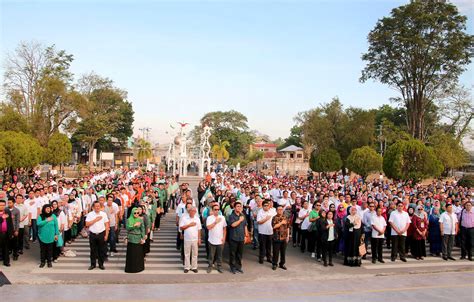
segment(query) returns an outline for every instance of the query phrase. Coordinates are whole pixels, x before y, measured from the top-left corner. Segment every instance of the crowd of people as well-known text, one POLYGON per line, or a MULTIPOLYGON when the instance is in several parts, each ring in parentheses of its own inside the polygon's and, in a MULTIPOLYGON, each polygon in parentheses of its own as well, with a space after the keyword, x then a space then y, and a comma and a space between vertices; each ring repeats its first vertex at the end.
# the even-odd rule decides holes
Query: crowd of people
POLYGON ((98 267, 103 270, 107 259, 116 255, 121 229, 126 233, 126 255, 125 272, 136 273, 144 270, 146 256, 150 251, 150 243, 159 236, 160 222, 164 215, 176 215, 176 248, 180 251, 185 273, 198 271, 199 245, 205 245, 209 273, 214 269, 223 273, 224 246, 228 244, 228 263, 232 274, 243 273, 242 260, 246 243, 258 252, 258 263, 270 262, 273 270, 287 269, 286 254, 288 247, 297 249, 326 266, 333 266, 336 256, 347 266, 360 266, 363 258, 384 264, 383 249, 388 248, 391 252, 390 261, 406 261, 408 254, 420 261, 429 254, 447 260, 456 260, 452 255, 453 246, 461 246, 461 259, 472 261, 474 234, 474 188, 461 187, 454 181, 434 181, 428 185, 411 182, 393 181, 382 177, 369 181, 336 173, 322 177, 312 176, 265 175, 243 170, 207 173, 195 190, 186 183, 178 184, 176 177, 168 177, 132 169, 105 170, 79 179, 67 180, 54 177, 44 178, 37 176, 24 183, 16 181, 3 183, 0 193, 0 254, 4 265, 9 266, 34 244, 38 241, 40 250, 40 267, 50 266, 68 252, 68 247, 79 236, 90 239, 90 271, 98 267))

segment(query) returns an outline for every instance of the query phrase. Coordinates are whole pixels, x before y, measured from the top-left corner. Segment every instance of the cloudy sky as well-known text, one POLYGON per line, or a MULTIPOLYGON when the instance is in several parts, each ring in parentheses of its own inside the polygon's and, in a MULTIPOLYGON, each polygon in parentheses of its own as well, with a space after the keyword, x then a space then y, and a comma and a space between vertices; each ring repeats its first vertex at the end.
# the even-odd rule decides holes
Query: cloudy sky
MULTIPOLYGON (((383 85, 371 82, 362 84, 358 81, 363 64, 360 57, 367 48, 366 36, 378 19, 389 14, 391 9, 408 1, 381 0, 273 1, 262 0, 184 1, 87 1, 66 0, 60 1, 14 1, 2 0, 1 5, 1 56, 11 51, 22 41, 36 40, 47 45, 53 44, 74 55, 72 70, 77 76, 92 71, 115 80, 116 85, 128 91, 135 110, 135 133, 141 127, 152 127, 151 136, 154 142, 167 143, 169 126, 181 120, 195 125, 206 111, 237 109, 248 117, 250 127, 275 138, 287 136, 293 123, 293 118, 298 112, 307 110, 338 96, 345 105, 373 108, 389 102, 389 98, 397 96, 397 92, 383 85)), ((473 1, 458 0, 454 2, 469 18, 468 31, 473 32, 473 1)), ((462 82, 469 85, 473 83, 472 64, 462 78, 462 82)))

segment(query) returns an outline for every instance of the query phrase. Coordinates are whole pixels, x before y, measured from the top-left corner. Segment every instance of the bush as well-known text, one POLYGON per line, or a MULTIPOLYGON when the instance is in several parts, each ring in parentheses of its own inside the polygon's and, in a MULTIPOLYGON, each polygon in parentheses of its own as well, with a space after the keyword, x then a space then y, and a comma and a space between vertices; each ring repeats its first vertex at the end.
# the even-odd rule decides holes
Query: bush
POLYGON ((465 175, 458 181, 458 185, 463 187, 470 188, 474 187, 474 175, 470 174, 472 175, 465 175))
POLYGON ((382 156, 369 146, 364 146, 364 147, 353 149, 350 154, 347 160, 347 165, 348 169, 360 175, 365 178, 368 174, 372 172, 379 171, 382 169, 382 156))
POLYGON ((339 154, 336 150, 332 149, 328 149, 316 154, 313 152, 310 159, 310 167, 313 171, 318 172, 328 172, 339 171, 341 168, 343 163, 339 154))

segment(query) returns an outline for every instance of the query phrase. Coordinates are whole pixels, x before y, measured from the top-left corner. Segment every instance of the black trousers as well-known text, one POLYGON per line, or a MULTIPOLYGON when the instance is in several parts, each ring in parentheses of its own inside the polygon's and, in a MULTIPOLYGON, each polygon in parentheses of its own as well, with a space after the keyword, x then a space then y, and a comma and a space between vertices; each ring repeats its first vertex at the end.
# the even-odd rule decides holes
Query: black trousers
POLYGON ((229 253, 230 251, 229 260, 229 264, 231 269, 241 269, 242 265, 241 261, 242 259, 244 243, 243 241, 239 241, 229 240, 229 253))
POLYGON ((300 248, 301 252, 305 252, 305 250, 309 240, 308 239, 309 232, 306 230, 301 230, 301 243, 300 248))
POLYGON ((14 236, 10 239, 9 244, 9 250, 13 252, 12 253, 14 257, 18 257, 19 253, 18 255, 19 248, 18 250, 18 242, 20 233, 18 236, 14 236))
POLYGON ((281 267, 285 264, 286 260, 286 254, 287 242, 284 240, 273 240, 273 256, 272 263, 275 267, 278 263, 281 267))
POLYGON ((3 259, 3 263, 6 265, 10 263, 9 254, 9 249, 8 245, 9 241, 7 234, 8 233, 0 233, 0 252, 2 255, 3 259))
POLYGON ((322 252, 322 245, 323 245, 320 234, 317 233, 319 232, 315 232, 315 248, 316 258, 319 259, 321 258, 322 252))
POLYGON ((406 236, 396 235, 392 235, 391 238, 392 243, 391 254, 391 259, 394 260, 397 258, 397 252, 399 255, 401 260, 406 258, 405 249, 405 244, 406 236))
POLYGON ((181 249, 182 245, 181 232, 180 234, 179 230, 177 230, 176 246, 176 249, 179 250, 181 249))
POLYGON ((18 251, 23 251, 24 243, 24 230, 26 229, 22 228, 19 228, 19 233, 17 239, 18 247, 18 251))
POLYGON ((375 260, 382 260, 383 256, 383 246, 384 238, 373 238, 372 236, 371 241, 371 247, 372 259, 375 260))
POLYGON ((265 256, 267 260, 271 260, 271 253, 272 235, 269 235, 259 234, 259 260, 263 260, 263 259, 265 256))
POLYGON ((474 240, 474 228, 466 228, 462 227, 461 236, 462 236, 461 243, 462 249, 463 251, 462 256, 466 256, 470 259, 472 259, 474 240))
POLYGON ((45 263, 46 262, 51 263, 53 258, 53 250, 55 242, 54 241, 51 243, 44 243, 40 240, 39 239, 40 245, 40 259, 41 263, 45 263))
POLYGON ((316 231, 311 231, 313 232, 308 232, 308 251, 312 253, 315 253, 316 249, 316 245, 317 237, 316 231))
POLYGON ((105 240, 105 231, 101 232, 102 233, 96 234, 91 232, 89 233, 90 253, 91 266, 96 266, 96 261, 98 258, 98 262, 99 266, 103 266, 104 262, 104 257, 106 254, 106 248, 107 248, 105 240))
POLYGON ((292 241, 294 245, 300 244, 301 242, 301 233, 300 224, 293 223, 292 228, 292 241))
POLYGON ((333 241, 322 241, 322 259, 325 264, 329 259, 329 263, 332 263, 332 259, 334 247, 336 240, 331 240, 333 241))

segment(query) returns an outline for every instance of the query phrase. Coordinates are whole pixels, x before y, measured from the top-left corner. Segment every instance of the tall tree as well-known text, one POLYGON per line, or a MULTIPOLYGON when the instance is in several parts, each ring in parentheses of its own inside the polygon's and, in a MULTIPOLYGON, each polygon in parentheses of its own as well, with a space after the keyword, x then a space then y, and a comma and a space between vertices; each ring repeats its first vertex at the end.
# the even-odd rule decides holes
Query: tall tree
POLYGON ((327 149, 333 149, 338 152, 343 161, 346 160, 352 149, 372 144, 374 140, 374 133, 375 129, 374 124, 375 112, 351 107, 344 110, 343 106, 338 98, 334 98, 330 103, 324 104, 319 107, 301 114, 296 118, 302 128, 302 141, 305 146, 310 146, 311 150, 311 154, 315 151, 317 155, 327 149))
POLYGON ((139 138, 136 143, 135 146, 137 150, 137 157, 139 162, 143 164, 146 160, 151 158, 153 155, 152 148, 150 142, 149 142, 142 138, 139 138))
POLYGON ((320 172, 333 172, 338 171, 342 168, 343 163, 339 154, 336 150, 332 149, 325 149, 317 154, 313 153, 310 158, 310 167, 313 171, 320 172))
POLYGON ((124 106, 126 94, 123 90, 108 86, 102 86, 102 84, 98 84, 96 89, 91 89, 89 94, 86 94, 85 101, 82 105, 79 112, 80 120, 77 130, 74 135, 75 139, 86 144, 89 154, 89 167, 93 168, 93 155, 94 148, 99 139, 105 137, 109 137, 117 131, 120 126, 120 122, 125 119, 120 115, 125 112, 120 109, 124 106))
POLYGON ((50 136, 61 128, 67 128, 70 122, 76 117, 74 113, 77 106, 82 100, 71 85, 72 79, 72 73, 68 70, 74 57, 63 50, 57 50, 54 45, 48 47, 35 42, 20 44, 13 54, 6 55, 6 70, 4 76, 4 87, 8 101, 18 113, 25 117, 31 127, 32 132, 42 145, 46 146, 50 136))
POLYGON ((362 72, 361 81, 365 82, 369 79, 375 79, 396 89, 401 93, 401 99, 406 109, 407 115, 407 127, 410 134, 417 139, 425 140, 425 120, 426 114, 436 94, 454 84, 470 62, 474 52, 474 36, 466 34, 466 17, 459 14, 457 7, 445 1, 429 0, 416 0, 392 10, 391 16, 380 19, 373 30, 368 34, 369 49, 361 58, 368 63, 362 72))
POLYGON ((474 105, 471 90, 464 86, 460 85, 456 85, 451 89, 445 92, 440 95, 438 104, 440 116, 444 122, 443 129, 447 132, 453 134, 456 140, 460 140, 471 131, 471 123, 474 118, 474 105))
MULTIPOLYGON (((207 125, 211 127, 212 129, 210 140, 211 144, 215 145, 219 145, 224 141, 228 141, 230 144, 228 151, 231 158, 236 158, 239 156, 243 157, 249 151, 249 145, 253 143, 255 138, 247 124, 247 117, 241 113, 233 110, 228 111, 216 111, 205 114, 201 120, 201 126, 207 125)), ((199 133, 198 129, 195 132, 199 133)))

